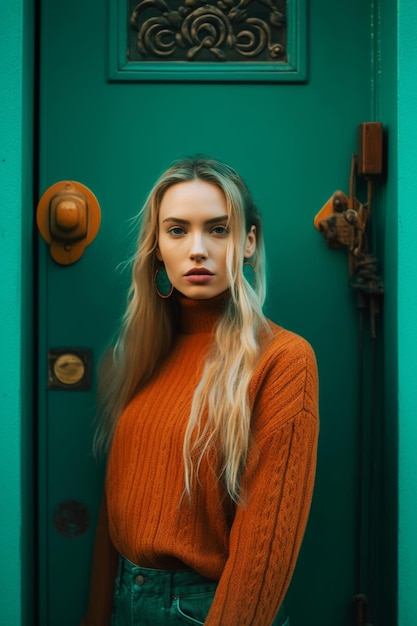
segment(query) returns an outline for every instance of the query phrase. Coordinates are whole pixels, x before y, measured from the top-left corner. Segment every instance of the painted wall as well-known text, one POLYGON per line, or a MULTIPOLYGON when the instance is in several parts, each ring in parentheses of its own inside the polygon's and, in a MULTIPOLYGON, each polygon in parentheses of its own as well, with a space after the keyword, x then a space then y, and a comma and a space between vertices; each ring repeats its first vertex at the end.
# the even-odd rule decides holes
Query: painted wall
POLYGON ((398 550, 399 564, 399 626, 417 624, 417 601, 415 591, 415 583, 417 579, 417 425, 417 405, 416 386, 417 364, 417 257, 416 249, 417 217, 415 202, 417 195, 417 84, 415 78, 417 74, 417 60, 415 52, 415 34, 417 26, 417 4, 412 0, 399 0, 398 23, 399 40, 398 59, 398 348, 399 370, 399 542, 398 550))
POLYGON ((31 498, 33 490, 31 486, 33 437, 32 388, 31 382, 33 333, 32 272, 32 140, 33 118, 32 114, 33 92, 33 15, 24 10, 23 1, 9 2, 3 0, 0 4, 0 56, 1 96, 0 153, 0 264, 2 271, 0 295, 0 492, 0 557, 3 565, 0 569, 0 623, 15 626, 31 623, 31 591, 34 579, 32 571, 32 538, 34 529, 31 498))

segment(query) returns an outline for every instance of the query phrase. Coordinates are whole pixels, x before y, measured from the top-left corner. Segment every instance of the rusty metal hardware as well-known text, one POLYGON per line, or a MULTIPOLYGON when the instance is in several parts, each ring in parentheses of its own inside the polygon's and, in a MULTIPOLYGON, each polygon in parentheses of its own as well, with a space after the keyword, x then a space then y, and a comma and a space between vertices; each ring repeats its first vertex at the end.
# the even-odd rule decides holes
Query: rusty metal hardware
POLYGON ((324 237, 329 247, 333 249, 338 249, 346 246, 349 251, 349 272, 351 276, 355 268, 357 259, 362 255, 365 247, 365 232, 368 216, 367 207, 359 202, 354 196, 349 197, 341 191, 336 191, 317 214, 314 219, 314 225, 324 237))
MULTIPOLYGON (((322 235, 330 248, 335 249, 346 247, 348 251, 349 269, 349 285, 356 290, 359 325, 358 360, 358 398, 359 442, 361 463, 358 474, 358 492, 360 496, 357 588, 361 591, 366 587, 373 589, 372 576, 374 563, 376 515, 379 510, 375 494, 377 479, 378 457, 375 445, 368 442, 376 442, 380 438, 376 416, 377 381, 376 376, 376 343, 377 327, 376 320, 379 313, 384 288, 381 280, 377 273, 377 259, 371 254, 368 238, 373 196, 373 187, 376 177, 381 176, 383 159, 382 151, 383 137, 381 123, 365 123, 358 126, 359 154, 353 154, 351 160, 349 195, 337 190, 314 217, 314 226, 322 235), (371 343, 369 354, 364 352, 363 337, 363 320, 365 308, 369 311, 371 343), (367 184, 367 202, 361 203, 356 196, 355 185, 358 176, 363 177, 367 184), (368 396, 364 395, 365 386, 369 382, 369 415, 367 423, 364 407, 368 408, 368 396), (367 379, 364 367, 368 362, 370 366, 370 375, 367 379)), ((355 626, 371 626, 371 612, 369 598, 363 593, 359 593, 354 596, 355 626)))
POLYGON ((97 199, 90 189, 78 182, 72 181, 61 181, 48 188, 39 201, 37 209, 37 223, 40 234, 49 245, 52 258, 60 265, 71 265, 80 259, 86 248, 95 238, 100 227, 101 215, 100 207, 97 199))
POLYGON ((381 122, 366 122, 358 125, 358 158, 357 171, 359 176, 380 176, 383 172, 383 127, 381 122))
POLYGON ((352 154, 349 187, 349 196, 340 191, 336 191, 317 214, 314 219, 314 226, 322 234, 329 246, 334 249, 346 246, 349 252, 349 275, 352 276, 369 252, 366 230, 371 214, 374 178, 382 174, 382 164, 383 130, 381 122, 369 122, 358 125, 358 154, 352 154), (367 203, 361 203, 356 196, 356 178, 359 174, 367 180, 367 203))
POLYGON ((371 337, 376 337, 376 316, 380 310, 379 301, 383 294, 384 289, 382 280, 377 273, 377 260, 370 254, 367 235, 367 227, 371 213, 373 185, 373 177, 367 177, 367 203, 362 203, 356 198, 355 185, 357 170, 357 155, 353 154, 351 159, 350 190, 349 197, 341 191, 336 191, 317 214, 314 219, 314 226, 323 236, 330 248, 335 249, 347 247, 349 255, 349 272, 350 284, 357 292, 359 305, 365 309, 364 298, 368 301, 371 325, 371 337))
POLYGON ((355 184, 357 169, 357 158, 355 154, 351 158, 350 186, 349 197, 341 191, 336 191, 317 214, 314 219, 314 226, 323 236, 329 246, 334 250, 346 246, 349 252, 349 273, 351 277, 356 268, 357 262, 363 255, 368 253, 368 247, 366 235, 366 228, 370 214, 372 194, 372 188, 368 186, 368 196, 367 203, 363 204, 356 198, 355 189, 355 184))

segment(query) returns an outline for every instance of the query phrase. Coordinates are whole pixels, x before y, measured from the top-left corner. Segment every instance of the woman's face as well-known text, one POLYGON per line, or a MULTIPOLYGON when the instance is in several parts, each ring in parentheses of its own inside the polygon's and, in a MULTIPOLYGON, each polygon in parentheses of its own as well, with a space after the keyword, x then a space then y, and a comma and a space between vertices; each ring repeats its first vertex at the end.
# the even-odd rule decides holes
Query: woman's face
MULTIPOLYGON (((198 179, 172 185, 165 193, 161 202, 158 219, 159 230, 157 256, 164 264, 169 278, 174 287, 185 296, 194 299, 205 299, 214 297, 225 291, 229 286, 226 265, 226 256, 228 240, 231 236, 227 225, 228 217, 226 201, 223 191, 215 185, 198 179)), ((245 255, 249 258, 253 254, 256 244, 254 228, 247 236, 245 255)))

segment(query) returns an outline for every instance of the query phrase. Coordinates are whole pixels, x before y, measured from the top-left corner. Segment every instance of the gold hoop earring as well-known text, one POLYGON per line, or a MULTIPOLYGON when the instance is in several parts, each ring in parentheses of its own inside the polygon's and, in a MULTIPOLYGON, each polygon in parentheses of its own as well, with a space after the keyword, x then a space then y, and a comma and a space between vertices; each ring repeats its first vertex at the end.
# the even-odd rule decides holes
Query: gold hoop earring
POLYGON ((167 299, 172 295, 174 288, 168 277, 165 267, 161 267, 156 271, 154 276, 156 291, 159 297, 163 299, 167 299))

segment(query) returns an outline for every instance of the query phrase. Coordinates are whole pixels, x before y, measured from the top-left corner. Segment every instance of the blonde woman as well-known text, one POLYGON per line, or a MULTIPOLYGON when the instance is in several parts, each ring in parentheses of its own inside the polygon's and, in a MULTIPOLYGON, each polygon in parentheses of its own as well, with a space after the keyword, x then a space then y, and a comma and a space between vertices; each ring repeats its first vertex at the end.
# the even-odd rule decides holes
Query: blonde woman
POLYGON ((96 444, 109 450, 105 488, 97 531, 88 611, 84 626, 176 626, 199 623, 208 626, 289 626, 283 602, 293 572, 307 522, 314 482, 318 428, 318 387, 315 357, 307 341, 265 319, 262 310, 265 292, 264 253, 260 216, 243 181, 231 167, 214 160, 197 158, 177 162, 158 179, 144 206, 127 312, 103 384, 105 392, 96 444))

